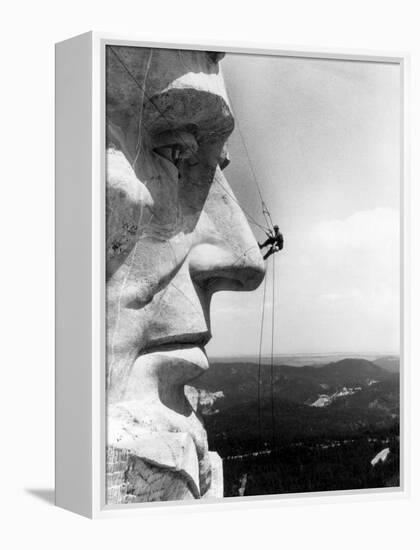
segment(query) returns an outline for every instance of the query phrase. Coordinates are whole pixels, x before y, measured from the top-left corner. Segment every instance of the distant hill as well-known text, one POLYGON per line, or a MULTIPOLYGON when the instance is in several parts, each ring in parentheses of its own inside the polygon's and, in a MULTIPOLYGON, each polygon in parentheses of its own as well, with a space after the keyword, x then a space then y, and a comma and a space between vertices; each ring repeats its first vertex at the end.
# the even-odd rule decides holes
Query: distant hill
MULTIPOLYGON (((327 364, 351 357, 355 359, 364 359, 373 362, 380 361, 384 358, 388 358, 399 361, 398 355, 388 354, 382 354, 373 352, 367 353, 350 353, 337 352, 318 354, 313 353, 297 354, 275 354, 274 359, 275 363, 280 365, 285 365, 297 367, 308 366, 323 366, 327 364)), ((239 356, 219 357, 215 357, 211 358, 211 364, 222 363, 248 363, 257 362, 255 355, 237 355, 239 356)), ((262 362, 265 364, 271 364, 271 355, 262 355, 262 362)), ((378 363, 380 367, 384 365, 378 363)))
MULTIPOLYGON (((323 366, 297 368, 284 365, 274 365, 273 397, 277 436, 281 441, 296 441, 302 438, 329 438, 351 436, 370 429, 380 429, 397 424, 399 419, 399 376, 365 359, 346 358, 323 366), (323 407, 313 406, 321 396, 331 397, 323 407)), ((259 437, 258 388, 258 363, 215 363, 203 376, 196 380, 196 387, 213 393, 222 392, 224 397, 216 402, 213 411, 209 410, 207 402, 202 406, 211 445, 223 454, 245 452, 254 446, 259 437)), ((261 368, 260 411, 263 428, 263 439, 269 441, 272 436, 270 367, 265 365, 261 368)))
POLYGON ((379 366, 389 371, 389 372, 398 373, 400 370, 400 359, 398 356, 392 355, 388 355, 390 356, 386 356, 380 357, 374 360, 374 363, 379 366))
MULTIPOLYGON (((270 365, 262 364, 260 386, 258 380, 259 365, 256 361, 215 362, 194 384, 200 390, 198 400, 208 434, 209 447, 218 452, 223 459, 225 496, 250 495, 392 486, 399 485, 399 375, 374 361, 358 357, 350 357, 311 366, 292 366, 274 362, 272 387, 270 365), (372 467, 372 457, 385 448, 391 448, 390 460, 372 467)), ((395 363, 385 360, 387 366, 395 363)))
MULTIPOLYGON (((277 399, 284 399, 302 404, 310 404, 323 394, 336 392, 345 387, 366 387, 373 382, 379 382, 387 379, 390 375, 389 371, 365 359, 348 358, 322 366, 309 366, 297 368, 286 365, 274 365, 274 393, 277 399)), ((223 391, 225 396, 223 407, 231 407, 238 403, 253 401, 257 398, 258 390, 258 363, 214 363, 195 383, 196 387, 202 388, 212 392, 223 391)), ((260 397, 271 394, 271 377, 269 365, 262 365, 261 370, 261 380, 260 397)))
POLYGON ((346 410, 350 410, 359 416, 361 420, 366 420, 372 412, 378 413, 378 417, 375 421, 375 425, 382 426, 399 422, 400 411, 399 388, 399 375, 393 374, 386 380, 379 382, 351 395, 345 396, 334 401, 329 408, 332 414, 336 413, 339 415, 346 410))

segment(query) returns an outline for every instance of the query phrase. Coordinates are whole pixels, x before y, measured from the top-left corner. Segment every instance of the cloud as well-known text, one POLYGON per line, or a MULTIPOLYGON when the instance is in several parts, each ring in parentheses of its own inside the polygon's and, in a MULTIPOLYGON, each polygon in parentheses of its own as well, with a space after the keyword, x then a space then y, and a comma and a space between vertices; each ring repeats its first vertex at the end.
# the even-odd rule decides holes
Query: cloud
POLYGON ((399 289, 399 256, 400 252, 399 213, 396 209, 386 208, 378 208, 370 210, 359 211, 344 219, 323 221, 316 226, 309 237, 316 254, 312 261, 315 280, 318 276, 318 286, 324 299, 335 302, 346 300, 358 301, 369 300, 365 307, 374 309, 383 303, 383 308, 389 306, 390 300, 398 301, 399 289))
POLYGON ((396 209, 386 208, 378 208, 371 210, 359 211, 344 219, 338 219, 323 221, 316 226, 313 232, 313 238, 318 246, 323 246, 329 249, 347 250, 350 249, 364 249, 376 254, 393 255, 399 248, 399 214, 396 209))
MULTIPOLYGON (((298 234, 289 234, 287 247, 276 259, 276 289, 275 293, 276 353, 343 351, 363 352, 369 350, 381 351, 398 350, 399 341, 399 213, 396 209, 376 208, 371 210, 361 210, 341 219, 325 220, 298 234)), ((256 353, 259 345, 263 284, 258 291, 246 294, 227 292, 214 297, 211 317, 215 339, 209 350, 213 353, 256 353)), ((271 313, 271 268, 267 272, 267 296, 265 324, 266 340, 269 339, 271 313)))

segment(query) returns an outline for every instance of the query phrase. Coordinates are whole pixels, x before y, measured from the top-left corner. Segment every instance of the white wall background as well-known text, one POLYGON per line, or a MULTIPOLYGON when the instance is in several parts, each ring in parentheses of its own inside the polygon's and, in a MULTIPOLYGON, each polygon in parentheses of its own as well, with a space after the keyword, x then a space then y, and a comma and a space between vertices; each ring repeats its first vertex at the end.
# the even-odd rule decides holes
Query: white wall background
MULTIPOLYGON (((1 216, 2 256, 0 314, 2 342, 1 426, 1 514, 0 543, 3 548, 81 549, 88 548, 257 548, 372 548, 409 550, 419 547, 419 406, 416 394, 419 383, 418 311, 413 310, 419 298, 419 252, 413 245, 412 272, 413 289, 412 428, 412 498, 399 501, 348 502, 308 504, 300 499, 289 505, 229 510, 218 508, 210 513, 173 510, 150 513, 143 518, 92 522, 55 508, 38 495, 49 496, 53 481, 53 180, 54 42, 92 29, 155 38, 210 39, 275 42, 291 46, 296 45, 412 51, 412 182, 412 212, 420 207, 418 187, 419 161, 420 40, 415 2, 307 0, 242 2, 184 0, 151 2, 136 0, 99 0, 21 1, 3 3, 1 14, 1 103, 1 216)), ((418 215, 412 224, 413 241, 419 232, 418 215)))

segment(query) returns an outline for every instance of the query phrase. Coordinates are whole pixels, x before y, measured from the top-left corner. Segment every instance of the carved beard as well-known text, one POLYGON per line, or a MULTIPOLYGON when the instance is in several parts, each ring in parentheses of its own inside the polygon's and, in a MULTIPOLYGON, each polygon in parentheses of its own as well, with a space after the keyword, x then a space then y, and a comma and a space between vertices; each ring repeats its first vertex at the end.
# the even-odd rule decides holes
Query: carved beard
MULTIPOLYGON (((136 386, 134 381, 141 384, 142 392, 129 392, 126 401, 109 407, 108 445, 129 451, 127 471, 135 465, 137 470, 147 470, 147 466, 141 466, 141 462, 154 466, 155 475, 159 472, 159 481, 153 490, 154 493, 157 487, 169 496, 173 490, 172 483, 177 479, 177 494, 180 490, 181 481, 184 485, 185 497, 190 494, 194 498, 202 498, 207 492, 211 483, 211 466, 208 450, 207 435, 199 415, 185 395, 183 384, 174 384, 171 379, 170 371, 179 374, 185 369, 185 359, 181 360, 184 366, 176 365, 179 359, 172 360, 154 353, 139 358, 134 364, 132 374, 133 390, 136 386)), ((150 499, 149 483, 140 483, 137 479, 136 486, 128 487, 128 493, 135 493, 139 500, 146 497, 150 499)))

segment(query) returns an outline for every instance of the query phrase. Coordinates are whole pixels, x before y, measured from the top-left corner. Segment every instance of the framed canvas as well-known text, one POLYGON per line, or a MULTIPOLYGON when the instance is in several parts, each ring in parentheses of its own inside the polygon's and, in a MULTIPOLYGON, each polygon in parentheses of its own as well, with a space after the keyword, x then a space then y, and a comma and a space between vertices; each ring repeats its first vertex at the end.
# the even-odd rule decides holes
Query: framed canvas
POLYGON ((56 44, 56 504, 91 518, 138 512, 139 508, 179 504, 194 506, 265 504, 299 496, 318 498, 399 498, 407 493, 407 427, 408 393, 406 280, 407 174, 407 55, 326 51, 239 44, 174 44, 88 33, 56 44))

